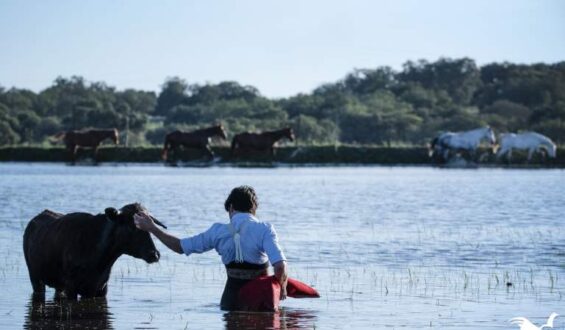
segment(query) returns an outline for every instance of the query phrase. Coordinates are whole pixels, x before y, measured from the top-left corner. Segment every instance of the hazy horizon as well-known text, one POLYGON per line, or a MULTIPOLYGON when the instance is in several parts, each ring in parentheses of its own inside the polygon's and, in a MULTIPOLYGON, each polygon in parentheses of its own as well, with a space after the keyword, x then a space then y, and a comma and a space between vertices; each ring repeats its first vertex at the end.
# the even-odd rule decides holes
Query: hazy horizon
POLYGON ((120 90, 128 88, 157 91, 167 77, 179 76, 191 83, 217 83, 223 81, 233 81, 256 87, 265 96, 275 98, 310 92, 321 84, 337 81, 356 68, 374 68, 387 65, 398 71, 406 61, 424 59, 432 62, 442 57, 454 58, 469 57, 479 65, 506 61, 519 64, 554 63, 565 60, 565 1, 475 1, 471 3, 454 3, 440 0, 423 2, 407 1, 396 2, 356 1, 349 3, 314 1, 307 2, 293 1, 280 4, 254 1, 201 3, 182 1, 166 1, 158 3, 147 1, 82 1, 24 1, 0 3, 0 38, 5 46, 0 55, 0 86, 30 89, 37 92, 50 86, 57 77, 81 76, 90 81, 101 81, 120 90))

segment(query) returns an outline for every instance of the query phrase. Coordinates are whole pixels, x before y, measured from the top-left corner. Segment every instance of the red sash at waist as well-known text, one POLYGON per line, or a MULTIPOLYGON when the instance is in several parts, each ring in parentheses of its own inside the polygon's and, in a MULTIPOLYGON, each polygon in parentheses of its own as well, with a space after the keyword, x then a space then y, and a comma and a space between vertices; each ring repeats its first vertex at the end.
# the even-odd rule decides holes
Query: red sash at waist
MULTIPOLYGON (((261 276, 248 282, 239 290, 238 297, 239 306, 241 310, 254 311, 274 311, 278 310, 280 299, 280 294, 281 286, 275 276, 261 276)), ((287 286, 287 296, 295 298, 319 298, 320 296, 316 290, 306 284, 295 279, 289 278, 287 286)))

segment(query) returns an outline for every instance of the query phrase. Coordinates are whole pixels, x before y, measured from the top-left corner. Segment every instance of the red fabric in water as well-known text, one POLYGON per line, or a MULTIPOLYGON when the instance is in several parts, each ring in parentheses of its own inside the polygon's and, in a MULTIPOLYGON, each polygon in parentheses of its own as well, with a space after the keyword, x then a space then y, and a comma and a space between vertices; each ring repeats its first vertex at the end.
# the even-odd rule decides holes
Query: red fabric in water
MULTIPOLYGON (((262 276, 249 282, 242 287, 238 294, 239 305, 241 310, 256 311, 274 311, 278 310, 280 299, 280 292, 281 288, 279 283, 275 276, 262 276)), ((318 298, 319 294, 315 289, 295 279, 289 278, 287 286, 287 296, 297 298, 318 298)))
POLYGON ((295 298, 319 298, 320 296, 318 292, 313 288, 302 282, 295 279, 289 278, 287 286, 287 296, 295 298))

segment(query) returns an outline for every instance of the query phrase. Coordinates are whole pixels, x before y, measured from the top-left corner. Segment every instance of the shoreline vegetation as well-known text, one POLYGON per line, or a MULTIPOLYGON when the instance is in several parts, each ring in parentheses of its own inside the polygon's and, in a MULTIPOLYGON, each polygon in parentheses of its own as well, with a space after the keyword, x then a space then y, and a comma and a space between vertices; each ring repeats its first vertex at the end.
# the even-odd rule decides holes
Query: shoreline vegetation
MULTIPOLYGON (((100 148, 95 162, 92 149, 79 149, 77 156, 78 164, 87 163, 149 163, 191 167, 221 166, 252 167, 270 167, 282 165, 300 166, 321 165, 383 165, 390 166, 419 165, 449 167, 500 167, 523 168, 565 168, 565 148, 558 148, 556 159, 544 158, 539 154, 535 154, 531 162, 526 162, 526 152, 515 151, 510 164, 504 158, 498 161, 495 156, 489 150, 481 149, 477 152, 476 160, 481 157, 481 161, 465 161, 469 156, 456 157, 454 162, 444 164, 436 162, 429 158, 427 148, 419 146, 409 147, 360 146, 346 145, 321 145, 319 146, 287 146, 276 148, 274 157, 267 153, 259 153, 243 155, 238 157, 231 157, 229 146, 216 146, 211 148, 215 155, 214 159, 209 159, 202 151, 189 149, 181 149, 172 153, 166 162, 161 159, 162 147, 152 146, 139 147, 105 146, 100 148)), ((0 147, 0 162, 48 162, 71 163, 70 153, 64 147, 30 147, 0 147)))
MULTIPOLYGON (((36 92, 23 88, 0 86, 0 146, 19 146, 47 144, 60 132, 95 128, 100 129, 117 128, 120 133, 120 143, 130 147, 162 145, 166 134, 176 130, 188 132, 221 123, 226 128, 228 142, 238 133, 276 130, 287 127, 292 128, 298 141, 304 145, 347 145, 424 146, 440 133, 448 131, 465 131, 488 125, 498 134, 509 132, 535 131, 549 137, 558 145, 565 145, 565 61, 550 64, 540 63, 535 64, 493 63, 480 66, 471 58, 440 58, 433 62, 425 60, 407 61, 399 71, 386 66, 353 70, 337 81, 323 84, 311 91, 283 98, 270 98, 262 95, 258 88, 234 81, 200 84, 192 83, 179 77, 168 77, 158 92, 133 89, 118 90, 105 82, 89 81, 81 76, 59 77, 43 90, 36 92)), ((416 152, 413 157, 418 163, 423 162, 416 152)), ((376 155, 368 158, 384 161, 376 155)))

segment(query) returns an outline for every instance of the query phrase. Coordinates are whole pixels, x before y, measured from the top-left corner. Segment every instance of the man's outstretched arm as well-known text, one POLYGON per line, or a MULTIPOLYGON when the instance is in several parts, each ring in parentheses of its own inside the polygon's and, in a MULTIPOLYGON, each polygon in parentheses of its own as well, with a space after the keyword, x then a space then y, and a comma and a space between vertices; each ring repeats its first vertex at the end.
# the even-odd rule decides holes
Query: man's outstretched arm
POLYGON ((180 239, 162 230, 157 226, 149 216, 144 213, 134 215, 134 222, 137 228, 148 232, 152 234, 156 237, 166 246, 173 251, 182 254, 183 252, 182 247, 181 249, 180 239))

